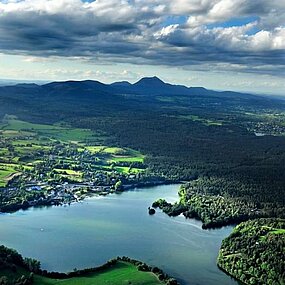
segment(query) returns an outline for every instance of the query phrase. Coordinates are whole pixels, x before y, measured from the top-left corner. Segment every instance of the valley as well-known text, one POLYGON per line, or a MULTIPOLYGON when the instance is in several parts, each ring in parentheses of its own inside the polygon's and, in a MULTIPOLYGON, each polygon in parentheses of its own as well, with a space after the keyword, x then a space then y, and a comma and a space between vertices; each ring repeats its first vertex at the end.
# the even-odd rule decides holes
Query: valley
POLYGON ((0 285, 285 285, 285 80, 285 1, 215 0, 118 0, 0 0, 0 285))
MULTIPOLYGON (((115 247, 109 246, 117 238, 104 236, 103 240, 97 240, 98 246, 109 247, 108 255, 97 256, 86 262, 79 249, 85 244, 88 253, 95 243, 88 243, 89 235, 83 237, 81 246, 73 245, 72 253, 76 248, 76 259, 82 267, 100 265, 117 255, 126 255, 160 267, 183 284, 199 283, 204 284, 229 284, 226 275, 216 267, 216 263, 230 275, 248 284, 258 284, 259 272, 250 269, 242 278, 235 267, 236 259, 228 259, 229 254, 217 256, 221 242, 237 224, 253 220, 270 227, 276 222, 285 218, 284 184, 285 178, 285 147, 284 124, 285 101, 278 99, 234 92, 218 92, 203 88, 172 85, 154 77, 142 79, 134 84, 105 84, 95 81, 78 81, 56 82, 42 85, 28 84, 0 87, 1 143, 0 177, 1 189, 0 204, 1 212, 16 212, 1 217, 7 229, 6 219, 20 213, 31 215, 36 211, 56 211, 64 208, 69 212, 87 202, 101 209, 94 218, 96 227, 116 229, 116 223, 108 223, 110 212, 109 202, 116 198, 112 208, 115 215, 129 222, 131 216, 126 209, 135 206, 134 223, 125 225, 127 230, 115 235, 120 242, 115 247), (158 259, 144 253, 153 248, 155 243, 152 239, 130 246, 135 241, 140 230, 134 225, 143 218, 144 237, 152 233, 150 222, 164 217, 163 227, 178 234, 165 239, 165 248, 170 247, 176 252, 175 269, 163 263, 160 257, 164 250, 158 246, 158 259), (141 187, 167 184, 174 182, 183 182, 182 186, 174 190, 180 194, 174 199, 159 191, 136 206, 134 197, 124 204, 121 198, 135 193, 136 197, 143 191, 141 187), (195 245, 191 254, 184 249, 196 244, 193 234, 193 225, 189 231, 189 223, 198 227, 200 231, 198 237, 223 234, 216 239, 211 251, 210 263, 199 261, 195 245), (158 211, 151 217, 146 209, 151 206, 161 208, 170 218, 158 211), (176 245, 169 246, 181 234, 183 249, 177 250, 176 245), (185 272, 190 266, 198 272, 204 268, 207 272, 196 275, 192 270, 190 276, 185 272), (137 229, 130 238, 128 245, 123 242, 130 233, 130 228, 137 229), (186 229, 178 228, 171 221, 185 224, 186 229), (125 206, 118 211, 116 204, 125 206), (141 189, 136 193, 135 186, 141 189), (215 275, 209 274, 214 269, 215 275)), ((50 245, 39 246, 36 252, 26 250, 32 246, 20 249, 17 241, 12 242, 14 234, 12 229, 11 233, 3 243, 18 250, 26 256, 31 256, 42 261, 46 260, 50 245)), ((49 225, 53 228, 55 220, 36 226, 39 233, 31 232, 26 235, 38 236, 49 225)), ((72 224, 89 223, 80 216, 91 213, 86 207, 72 224)), ((67 227, 67 232, 57 233, 55 237, 64 242, 72 229, 67 227)), ((269 266, 275 276, 279 272, 269 258, 269 266)), ((245 267, 249 259, 244 258, 238 264, 245 267)), ((55 270, 71 270, 73 267, 61 268, 58 263, 55 270)), ((242 233, 240 238, 245 241, 248 237, 242 233)), ((278 237, 282 241, 284 237, 283 230, 278 237)), ((271 239, 265 239, 264 244, 270 243, 271 239)), ((56 263, 53 257, 48 264, 56 263)), ((23 230, 28 226, 20 226, 23 230)), ((63 249, 63 257, 67 251, 63 249)))
POLYGON ((145 184, 158 183, 162 181, 153 181, 146 173, 146 166, 143 162, 145 157, 139 152, 128 148, 110 147, 102 145, 105 137, 101 134, 96 134, 86 129, 77 129, 66 126, 34 124, 18 120, 11 116, 6 116, 3 120, 0 136, 1 148, 1 159, 0 163, 1 175, 0 185, 5 188, 1 191, 0 207, 1 211, 11 211, 39 205, 55 205, 77 201, 89 195, 103 195, 145 184))

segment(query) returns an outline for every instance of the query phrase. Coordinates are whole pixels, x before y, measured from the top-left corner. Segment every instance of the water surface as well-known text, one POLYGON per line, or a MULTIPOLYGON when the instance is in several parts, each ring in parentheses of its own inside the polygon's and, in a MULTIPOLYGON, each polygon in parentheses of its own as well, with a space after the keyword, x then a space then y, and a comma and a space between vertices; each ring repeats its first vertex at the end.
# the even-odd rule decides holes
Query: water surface
POLYGON ((111 258, 124 255, 144 261, 148 264, 158 266, 170 275, 176 277, 182 284, 197 285, 219 285, 238 284, 216 267, 216 259, 222 239, 230 234, 232 227, 226 227, 216 230, 202 230, 200 221, 193 220, 187 220, 182 216, 171 218, 159 211, 153 216, 148 215, 147 207, 158 198, 165 198, 169 201, 176 201, 179 185, 166 185, 133 190, 120 194, 115 194, 104 197, 95 197, 69 206, 34 208, 10 214, 0 214, 0 243, 18 250, 23 256, 36 258, 41 261, 42 268, 53 271, 70 271, 75 268, 79 269, 101 265, 111 258))

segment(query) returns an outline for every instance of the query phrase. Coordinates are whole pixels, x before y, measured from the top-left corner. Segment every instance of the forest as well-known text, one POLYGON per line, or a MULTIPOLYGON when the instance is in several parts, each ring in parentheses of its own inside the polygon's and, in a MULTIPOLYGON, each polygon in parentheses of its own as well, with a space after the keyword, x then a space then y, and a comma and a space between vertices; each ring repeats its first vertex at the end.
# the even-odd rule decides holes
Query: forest
MULTIPOLYGON (((145 177, 152 177, 166 181, 180 182, 184 183, 179 192, 179 200, 173 205, 162 199, 154 202, 153 207, 159 207, 169 215, 177 215, 183 213, 185 217, 201 219, 204 229, 242 223, 232 235, 223 243, 218 262, 219 266, 231 275, 248 284, 282 284, 279 280, 283 278, 284 263, 276 264, 277 258, 281 260, 284 249, 285 176, 285 100, 232 92, 219 92, 198 88, 190 89, 160 84, 161 89, 157 89, 157 77, 137 84, 134 89, 128 90, 91 81, 79 82, 56 82, 40 86, 34 84, 0 87, 0 117, 4 119, 8 115, 31 124, 58 125, 66 125, 75 130, 88 130, 101 135, 97 146, 110 146, 122 149, 131 149, 144 158, 131 165, 130 161, 120 162, 103 166, 133 169, 142 169, 145 177), (258 283, 259 277, 266 283, 258 283), (278 252, 272 257, 269 252, 278 252), (257 259, 249 258, 250 254, 257 259), (260 252, 264 249, 264 257, 260 252)), ((75 157, 79 154, 70 147, 67 153, 75 157)), ((56 168, 60 169, 66 166, 57 160, 56 168)), ((51 175, 59 177, 64 174, 58 170, 51 175)), ((91 169, 89 162, 86 169, 91 169)), ((85 147, 93 146, 86 143, 85 147)), ((119 173, 116 178, 123 176, 119 173)))
MULTIPOLYGON (((147 78, 140 81, 141 87, 138 93, 138 83, 135 90, 122 90, 93 81, 77 82, 57 82, 41 86, 28 84, 0 88, 0 115, 4 118, 5 114, 17 116, 18 119, 38 124, 48 124, 63 123, 79 129, 88 129, 99 134, 103 139, 100 144, 131 148, 145 155, 144 163, 147 168, 145 173, 174 181, 189 181, 186 187, 191 194, 197 208, 202 202, 200 195, 207 195, 212 201, 211 212, 218 212, 214 205, 218 205, 219 195, 228 200, 232 212, 247 207, 250 211, 257 209, 257 214, 263 213, 267 216, 281 217, 284 208, 285 156, 285 100, 231 92, 217 92, 204 89, 188 89, 186 94, 177 87, 159 82, 163 89, 157 89, 157 78, 147 78), (262 125, 263 136, 256 136, 255 132, 261 132, 262 125)), ((207 218, 207 222, 225 220, 229 215, 216 214, 212 219, 207 218)), ((231 223, 237 218, 235 214, 231 223)))
POLYGON ((258 219, 239 224, 234 230, 230 236, 223 241, 218 258, 218 266, 236 278, 247 284, 266 285, 264 284, 275 285, 284 284, 285 276, 285 254, 284 250, 285 244, 285 224, 284 220, 276 219, 258 219))
POLYGON ((153 207, 158 207, 171 216, 175 216, 182 214, 187 218, 196 218, 203 222, 202 226, 204 229, 209 228, 214 228, 232 224, 237 224, 244 221, 256 218, 267 217, 274 217, 285 218, 284 196, 282 194, 282 185, 280 185, 279 192, 274 192, 276 188, 271 189, 267 185, 257 184, 251 182, 234 179, 229 179, 213 177, 202 177, 184 184, 180 187, 179 194, 180 200, 173 205, 164 200, 160 199, 152 204, 153 207), (269 199, 269 193, 274 195, 269 199))

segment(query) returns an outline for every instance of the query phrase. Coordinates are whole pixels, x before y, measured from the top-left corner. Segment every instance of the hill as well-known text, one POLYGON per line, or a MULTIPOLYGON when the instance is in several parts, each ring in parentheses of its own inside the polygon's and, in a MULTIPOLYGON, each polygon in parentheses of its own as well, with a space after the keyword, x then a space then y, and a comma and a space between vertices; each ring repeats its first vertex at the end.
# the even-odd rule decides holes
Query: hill
MULTIPOLYGON (((42 85, 28 84, 0 87, 0 115, 3 119, 6 114, 17 116, 19 120, 40 124, 64 123, 78 129, 89 129, 104 135, 103 145, 110 145, 135 149, 146 155, 144 162, 147 168, 146 174, 174 181, 194 181, 187 186, 185 196, 192 210, 208 225, 215 225, 235 222, 237 208, 246 208, 248 212, 254 211, 268 217, 284 217, 285 153, 285 101, 272 98, 234 92, 218 92, 199 87, 188 87, 166 83, 156 77, 144 78, 133 84, 126 82, 119 82, 111 84, 105 84, 95 81, 78 81, 56 82, 42 85), (231 201, 230 206, 224 212, 219 211, 220 200, 219 195, 231 201), (208 195, 205 200, 203 195, 208 195)), ((240 219, 246 219, 241 214, 240 219)))

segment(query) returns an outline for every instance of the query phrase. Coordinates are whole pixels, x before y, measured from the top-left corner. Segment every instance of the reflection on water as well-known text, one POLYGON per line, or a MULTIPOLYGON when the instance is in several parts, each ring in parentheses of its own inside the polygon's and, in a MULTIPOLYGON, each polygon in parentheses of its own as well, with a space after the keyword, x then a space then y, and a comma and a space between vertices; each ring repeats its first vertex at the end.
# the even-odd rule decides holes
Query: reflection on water
POLYGON ((148 215, 147 207, 158 198, 165 198, 170 201, 175 201, 179 185, 166 185, 129 191, 119 195, 114 194, 104 197, 96 197, 65 207, 36 208, 11 214, 0 215, 0 224, 1 242, 5 245, 16 249, 25 256, 41 260, 43 269, 58 271, 70 271, 74 268, 93 267, 104 263, 111 258, 124 255, 137 259, 142 260, 151 265, 156 265, 185 284, 198 285, 217 285, 238 284, 216 267, 216 259, 220 244, 223 238, 229 235, 233 227, 227 227, 216 230, 202 230, 200 221, 193 220, 187 220, 182 216, 171 218, 159 211, 153 216, 148 215))

